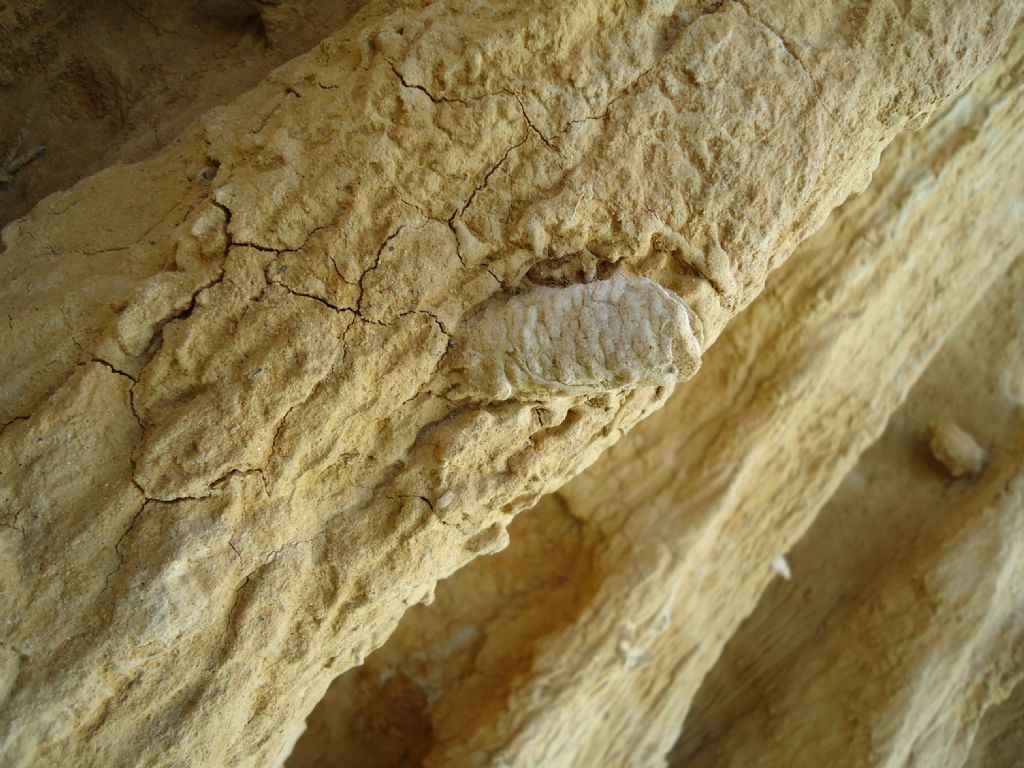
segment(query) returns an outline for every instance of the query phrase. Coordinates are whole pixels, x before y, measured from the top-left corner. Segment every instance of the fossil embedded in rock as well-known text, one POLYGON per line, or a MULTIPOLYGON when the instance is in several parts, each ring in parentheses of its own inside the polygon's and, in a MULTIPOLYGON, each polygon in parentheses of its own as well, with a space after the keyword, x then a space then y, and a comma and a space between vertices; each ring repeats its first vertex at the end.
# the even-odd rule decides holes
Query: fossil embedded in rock
POLYGON ((456 395, 494 399, 536 399, 564 395, 587 395, 640 386, 667 386, 690 378, 699 368, 702 349, 702 323, 684 300, 649 279, 631 279, 618 275, 610 279, 561 287, 534 287, 524 293, 493 302, 468 321, 457 335, 450 368, 456 395))

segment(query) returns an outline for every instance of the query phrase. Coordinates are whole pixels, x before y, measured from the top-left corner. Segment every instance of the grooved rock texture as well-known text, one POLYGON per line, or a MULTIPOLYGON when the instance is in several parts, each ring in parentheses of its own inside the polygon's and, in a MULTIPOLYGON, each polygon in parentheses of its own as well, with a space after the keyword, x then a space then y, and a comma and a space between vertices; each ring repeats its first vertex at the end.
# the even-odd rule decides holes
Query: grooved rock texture
POLYGON ((929 365, 878 441, 861 458, 790 556, 796 580, 773 584, 754 613, 735 634, 695 700, 677 753, 679 766, 778 766, 791 764, 798 743, 800 758, 816 765, 839 760, 851 765, 963 765, 985 711, 1004 700, 1024 675, 1024 391, 1024 259, 1017 259, 1010 272, 995 284, 982 302, 985 310, 972 313, 929 365), (971 426, 993 452, 982 475, 955 481, 925 449, 929 419, 953 415, 971 426))
POLYGON ((332 742, 345 745, 341 764, 661 765, 698 686, 771 577, 771 561, 797 541, 948 336, 1019 256, 1022 162, 1018 45, 951 106, 948 102, 1001 51, 1021 11, 1021 2, 623 3, 617 1, 437 3, 369 2, 338 31, 227 106, 210 112, 149 161, 100 171, 3 229, 0 415, 0 758, 6 765, 281 765, 333 679, 345 671, 315 726, 321 746, 300 744, 295 764, 332 742), (433 601, 435 583, 480 556, 506 548, 510 522, 612 448, 600 465, 539 503, 507 557, 478 560, 374 657, 411 605, 433 601), (732 327, 725 328, 838 203, 865 188, 886 145, 942 108, 924 138, 899 139, 868 192, 849 203, 732 327))

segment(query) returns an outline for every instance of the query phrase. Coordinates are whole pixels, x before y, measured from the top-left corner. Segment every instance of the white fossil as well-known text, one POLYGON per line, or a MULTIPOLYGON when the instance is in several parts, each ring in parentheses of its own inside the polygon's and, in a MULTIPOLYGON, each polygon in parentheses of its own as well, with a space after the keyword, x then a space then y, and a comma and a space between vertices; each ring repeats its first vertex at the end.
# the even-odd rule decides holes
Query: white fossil
POLYGON ((454 394, 459 397, 484 397, 490 399, 537 399, 565 395, 587 395, 627 388, 668 385, 691 377, 699 369, 703 338, 701 321, 683 299, 649 279, 617 276, 610 279, 561 287, 540 286, 489 305, 458 328, 448 367, 454 394))

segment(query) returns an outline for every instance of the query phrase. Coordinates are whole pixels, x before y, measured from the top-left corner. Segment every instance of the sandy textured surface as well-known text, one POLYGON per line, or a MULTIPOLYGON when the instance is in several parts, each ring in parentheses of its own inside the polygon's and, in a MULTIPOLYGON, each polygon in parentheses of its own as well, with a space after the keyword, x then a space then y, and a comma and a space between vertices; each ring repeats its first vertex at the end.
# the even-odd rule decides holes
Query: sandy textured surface
POLYGON ((997 56, 1021 10, 1018 2, 652 3, 591 2, 549 3, 369 3, 335 33, 230 104, 205 115, 149 161, 111 167, 47 199, 3 230, 0 413, 0 757, 9 765, 279 765, 332 680, 384 644, 409 606, 432 600, 436 581, 509 543, 508 523, 568 481, 668 400, 671 405, 560 493, 522 558, 526 584, 563 607, 516 621, 486 602, 508 594, 509 578, 482 575, 474 622, 504 621, 520 652, 493 646, 500 674, 480 659, 481 683, 436 665, 437 684, 423 688, 414 636, 391 676, 367 665, 353 702, 377 685, 392 686, 394 705, 360 713, 393 738, 387 749, 438 764, 658 765, 673 744, 695 690, 772 575, 771 562, 794 544, 950 333, 1018 257, 1021 161, 1017 58, 944 111, 922 143, 901 140, 867 194, 852 202, 758 300, 769 274, 850 195, 866 188, 883 149, 902 132, 922 125, 997 56), (568 538, 544 550, 548 527, 568 538))
MULTIPOLYGON (((860 591, 856 580, 874 579, 883 562, 902 560, 923 529, 892 522, 914 510, 905 488, 921 486, 920 513, 931 519, 951 476, 929 452, 929 420, 961 419, 1010 465, 1020 466, 1019 417, 1022 390, 1014 367, 1024 323, 1017 296, 1022 250, 1014 235, 1021 218, 1024 102, 1012 97, 1024 47, 1020 43, 923 131, 903 137, 889 149, 868 191, 848 203, 771 278, 768 289, 708 353, 702 372, 583 474, 513 523, 508 551, 476 562, 438 587, 435 604, 410 610, 394 636, 360 668, 338 679, 315 711, 289 765, 411 765, 397 746, 383 759, 373 748, 382 738, 433 765, 660 765, 689 713, 674 763, 688 766, 711 728, 738 727, 758 705, 778 716, 777 690, 769 686, 774 658, 800 663, 777 638, 810 637, 824 614, 860 591), (910 390, 917 399, 931 376, 962 399, 955 411, 943 392, 932 392, 898 447, 881 440, 856 464, 910 390), (747 658, 714 662, 768 584, 764 603, 731 643, 746 642, 747 658), (828 501, 828 507, 788 559, 794 581, 779 579, 772 562, 789 551, 828 501), (891 476, 854 480, 872 454, 891 476), (947 362, 953 337, 968 354, 955 367, 947 362), (980 393, 993 390, 991 408, 972 411, 980 393), (790 615, 770 601, 782 592, 791 600, 790 615), (999 424, 1004 442, 975 422, 999 424), (829 513, 852 483, 846 509, 829 513), (905 476, 908 454, 922 476, 905 476), (835 539, 829 549, 816 540, 819 530, 835 539), (804 552, 813 553, 823 573, 808 565, 804 552), (817 614, 806 611, 810 594, 818 599, 817 614)), ((845 711, 875 662, 887 674, 902 654, 899 618, 910 614, 895 607, 883 614, 860 666, 840 666, 817 700, 803 697, 809 683, 793 687, 792 723, 833 737, 831 743, 801 730, 773 740, 774 718, 749 739, 749 752, 729 753, 730 733, 722 734, 723 764, 802 764, 875 765, 924 736, 932 721, 921 717, 876 751, 846 749, 856 714, 862 733, 875 733, 866 713, 878 713, 876 725, 904 723, 904 712, 887 699, 899 685, 870 687, 845 711)), ((978 586, 979 612, 992 627, 1021 612, 1021 595, 978 586)), ((935 618, 921 646, 945 665, 964 639, 951 631, 952 612, 935 618)), ((991 565, 1008 585, 1021 554, 1011 547, 998 562, 970 548, 956 567, 983 579, 991 565)), ((963 682, 985 678, 988 654, 1014 654, 1019 646, 1011 634, 994 638, 962 672, 963 682)), ((835 634, 835 654, 853 653, 861 624, 852 621, 835 634)), ((1013 535, 1013 503, 987 535, 1013 535)), ((881 588, 904 582, 909 563, 878 579, 881 588)), ((904 688, 926 698, 937 694, 937 679, 904 688)), ((948 705, 968 697, 949 679, 948 705)), ((995 693, 973 705, 976 717, 999 696, 995 693)), ((1002 665, 1009 678, 1024 670, 1008 659, 1002 665)), ((937 748, 928 764, 945 764, 937 748)))

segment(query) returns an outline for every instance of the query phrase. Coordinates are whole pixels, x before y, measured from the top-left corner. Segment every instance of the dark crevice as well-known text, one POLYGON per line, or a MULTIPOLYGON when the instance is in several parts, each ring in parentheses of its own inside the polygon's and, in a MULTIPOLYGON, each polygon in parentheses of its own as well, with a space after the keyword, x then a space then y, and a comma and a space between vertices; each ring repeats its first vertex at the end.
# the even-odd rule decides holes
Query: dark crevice
POLYGON ((433 313, 424 309, 416 309, 403 312, 395 316, 395 320, 410 315, 424 315, 428 317, 436 324, 438 328, 445 337, 450 339, 452 335, 450 331, 447 330, 441 320, 433 313))
MULTIPOLYGON (((246 477, 252 475, 256 475, 260 477, 266 490, 266 480, 262 469, 258 468, 240 469, 236 468, 229 471, 216 480, 213 481, 208 485, 212 492, 208 495, 212 496, 213 490, 218 490, 229 481, 232 477, 246 477)), ((194 497, 182 497, 173 501, 178 501, 192 498, 194 497)), ((198 497, 201 498, 208 498, 209 496, 198 497)))
MULTIPOLYGON (((264 468, 269 468, 270 463, 277 450, 277 446, 278 440, 289 418, 293 411, 306 405, 316 394, 327 377, 316 382, 309 392, 301 401, 290 406, 288 408, 277 425, 275 432, 272 438, 270 451, 264 464, 264 468)), ((266 489, 265 474, 261 471, 264 478, 264 484, 266 489)))
POLYGON ((332 266, 336 275, 344 284, 352 286, 358 285, 358 282, 350 281, 344 277, 338 265, 337 261, 333 255, 328 255, 328 259, 332 266))
MULTIPOLYGON (((211 195, 209 199, 210 203, 221 210, 225 216, 224 230, 228 245, 228 249, 233 241, 229 230, 229 226, 232 220, 232 211, 228 206, 218 201, 211 195)), ((227 254, 227 249, 225 249, 225 257, 227 254)), ((219 169, 219 160, 217 166, 219 169)))
POLYGON ((230 247, 247 247, 261 252, 279 255, 286 252, 292 252, 285 249, 279 249, 252 242, 240 241, 231 240, 230 243, 230 247))
POLYGON ((155 22, 151 17, 145 14, 139 9, 129 0, 121 0, 121 4, 129 10, 134 15, 149 25, 157 36, 162 35, 163 31, 155 22))
MULTIPOLYGON (((455 242, 456 255, 461 265, 465 269, 470 269, 466 263, 465 258, 461 250, 461 244, 454 223, 455 213, 447 221, 443 221, 436 219, 431 219, 438 222, 446 224, 453 235, 455 242)), ((495 281, 500 288, 505 288, 502 282, 488 265, 480 265, 495 281)))
POLYGON ((509 156, 511 152, 525 144, 529 137, 529 132, 517 144, 513 145, 506 150, 501 158, 486 172, 482 181, 472 192, 464 205, 459 210, 452 213, 448 220, 449 222, 453 221, 456 216, 463 216, 474 200, 476 195, 487 187, 490 177, 502 166, 509 156))
POLYGON ((301 249, 313 234, 329 225, 323 225, 316 227, 310 231, 298 249, 277 248, 253 242, 235 240, 230 230, 230 224, 233 217, 231 209, 226 205, 218 201, 211 196, 210 200, 211 204, 222 210, 225 215, 224 231, 227 244, 224 253, 225 259, 232 247, 248 247, 261 252, 274 254, 279 256, 283 253, 301 249))
POLYGON ((184 320, 189 318, 195 310, 200 295, 209 289, 219 284, 225 279, 226 273, 222 268, 221 273, 215 278, 209 282, 199 287, 192 295, 189 305, 183 310, 176 315, 168 318, 159 323, 154 332, 154 339, 161 337, 165 326, 171 322, 184 320))
POLYGON ((557 152, 559 150, 535 125, 530 118, 520 95, 517 92, 507 91, 507 93, 514 97, 520 108, 521 113, 527 125, 540 139, 546 146, 557 152))
POLYGON ((29 415, 21 416, 17 416, 10 419, 1 426, 0 427, 0 435, 1 437, 8 427, 18 422, 25 421, 31 418, 31 414, 29 415))
MULTIPOLYGON (((432 218, 418 205, 410 202, 405 199, 405 198, 400 196, 399 198, 399 202, 417 211, 422 218, 426 219, 432 218)), ((397 188, 392 186, 392 189, 397 192, 399 192, 397 188)))
MULTIPOLYGON (((334 226, 335 222, 318 225, 312 228, 306 235, 303 241, 294 251, 301 251, 306 247, 310 239, 318 232, 328 228, 334 226)), ((281 253, 288 252, 294 252, 289 249, 284 249, 279 252, 281 253)), ((259 246, 250 246, 254 248, 259 246)))
POLYGON ((449 229, 452 232, 455 242, 456 255, 463 269, 468 269, 463 255, 461 251, 461 244, 454 226, 454 213, 453 216, 446 222, 449 229))
POLYGON ((431 93, 427 88, 422 85, 408 82, 395 64, 389 59, 384 58, 404 88, 417 90, 423 93, 435 104, 450 103, 458 103, 468 107, 468 102, 462 99, 438 97, 431 93))
POLYGON ((374 264, 367 268, 360 276, 358 281, 359 291, 359 296, 356 303, 355 313, 363 318, 362 304, 365 292, 364 281, 366 277, 380 266, 382 255, 385 249, 398 234, 407 226, 403 224, 398 226, 395 230, 388 235, 379 247, 376 253, 374 264))
POLYGON ((349 313, 353 311, 349 308, 344 308, 333 304, 321 297, 315 295, 302 292, 294 289, 282 282, 275 282, 272 284, 280 286, 293 295, 313 300, 334 311, 340 313, 349 313))
POLYGON ((283 91, 280 101, 272 107, 270 111, 265 115, 258 128, 247 133, 253 137, 261 133, 272 118, 284 104, 290 95, 301 99, 301 95, 294 87, 288 86, 283 91))
POLYGON ((124 562, 124 556, 121 551, 121 547, 124 541, 136 524, 150 500, 145 498, 142 505, 139 509, 133 516, 129 524, 119 537, 113 548, 118 561, 113 570, 106 574, 103 586, 101 590, 101 594, 105 592, 109 588, 111 578, 118 573, 123 566, 124 562))
POLYGON ((102 249, 99 249, 95 251, 85 251, 79 252, 85 256, 96 256, 130 250, 129 249, 133 246, 121 246, 102 249))
POLYGON ((630 83, 626 86, 608 102, 600 113, 595 114, 569 121, 558 131, 558 137, 560 137, 569 130, 571 126, 585 122, 592 121, 603 121, 608 115, 612 107, 620 100, 629 95, 637 84, 644 78, 654 71, 657 65, 653 65, 643 71, 630 83))
POLYGON ((228 545, 234 553, 238 559, 240 567, 242 565, 243 561, 242 557, 239 551, 234 544, 230 537, 227 541, 228 545))
MULTIPOLYGON (((103 359, 95 358, 78 364, 76 368, 84 365, 93 364, 101 365, 116 375, 128 379, 131 383, 128 388, 127 399, 128 408, 140 430, 140 434, 144 434, 145 428, 143 421, 138 412, 135 401, 135 388, 138 384, 138 380, 126 372, 122 371, 103 359)), ((152 501, 136 478, 137 472, 134 455, 129 456, 130 471, 129 478, 132 484, 141 495, 145 501, 152 501)))
POLYGON ((94 358, 87 362, 95 363, 105 367, 115 374, 129 379, 133 384, 133 385, 137 383, 137 379, 124 371, 117 368, 107 361, 99 358, 94 358))

